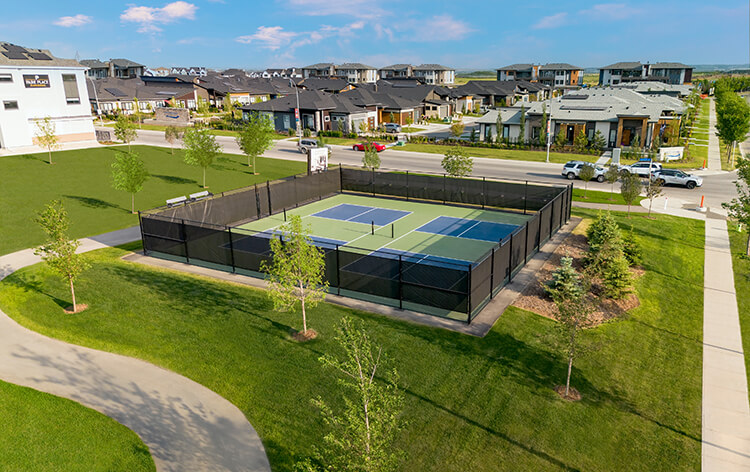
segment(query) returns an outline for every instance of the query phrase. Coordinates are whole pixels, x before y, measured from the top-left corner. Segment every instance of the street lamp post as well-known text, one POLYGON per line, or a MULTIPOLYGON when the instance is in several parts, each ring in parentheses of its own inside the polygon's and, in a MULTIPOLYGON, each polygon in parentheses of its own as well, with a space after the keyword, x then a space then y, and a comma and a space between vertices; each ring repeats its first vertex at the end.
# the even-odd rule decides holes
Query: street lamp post
POLYGON ((301 132, 300 117, 301 119, 300 112, 299 97, 298 88, 296 84, 291 77, 289 79, 290 84, 294 86, 296 95, 296 107, 295 111, 296 131, 298 138, 298 144, 301 144, 301 132))
POLYGON ((552 99, 550 99, 550 104, 549 111, 548 120, 546 124, 547 130, 547 142, 546 159, 546 163, 550 162, 549 158, 551 142, 551 119, 552 103, 552 99))
POLYGON ((97 92, 95 83, 92 77, 88 76, 91 81, 93 90, 94 90, 95 98, 97 106, 97 113, 99 117, 100 121, 100 123, 103 127, 103 119, 102 119, 100 106, 98 98, 98 94, 97 92))

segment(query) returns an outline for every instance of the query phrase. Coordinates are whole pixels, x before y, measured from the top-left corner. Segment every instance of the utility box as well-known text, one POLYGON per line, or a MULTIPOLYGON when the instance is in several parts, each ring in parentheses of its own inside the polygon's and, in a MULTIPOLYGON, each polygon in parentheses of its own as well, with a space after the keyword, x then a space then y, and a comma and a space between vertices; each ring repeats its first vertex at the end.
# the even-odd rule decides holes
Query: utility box
POLYGON ((612 151, 612 156, 611 163, 614 165, 620 165, 621 148, 613 148, 612 151))

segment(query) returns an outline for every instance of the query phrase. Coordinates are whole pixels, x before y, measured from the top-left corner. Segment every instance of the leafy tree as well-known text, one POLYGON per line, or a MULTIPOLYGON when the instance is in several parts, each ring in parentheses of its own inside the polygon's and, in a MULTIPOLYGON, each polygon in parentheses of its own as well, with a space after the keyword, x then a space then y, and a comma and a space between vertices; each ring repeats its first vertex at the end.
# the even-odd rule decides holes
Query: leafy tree
POLYGON ((174 126, 167 126, 164 131, 165 135, 165 139, 170 145, 170 149, 172 155, 173 153, 173 147, 174 143, 181 138, 182 134, 178 128, 174 126))
POLYGON ((203 115, 207 115, 209 112, 209 104, 206 100, 201 97, 198 97, 196 106, 196 110, 199 114, 203 115))
POLYGON ((394 123, 396 123, 395 116, 393 112, 390 112, 389 115, 389 122, 394 123))
POLYGON ((586 136, 585 131, 581 129, 574 139, 574 149, 576 153, 583 153, 588 145, 588 140, 586 136))
MULTIPOLYGON (((496 140, 499 144, 500 143, 503 136, 503 127, 502 114, 500 109, 497 110, 496 127, 496 140)), ((491 130, 490 132, 490 139, 491 137, 491 130)))
POLYGON ((325 267, 325 259, 322 250, 315 246, 309 234, 309 228, 303 226, 301 216, 293 215, 289 222, 279 227, 277 236, 271 239, 270 244, 273 257, 271 265, 264 261, 261 265, 261 270, 268 273, 269 279, 268 294, 277 310, 288 310, 294 312, 298 304, 301 308, 303 327, 302 335, 307 336, 313 333, 308 333, 307 324, 307 308, 313 308, 324 299, 329 284, 324 281, 325 267))
POLYGON ((621 177, 621 186, 620 191, 621 195, 628 206, 628 217, 629 219, 630 207, 636 201, 642 190, 642 183, 639 176, 637 174, 626 172, 621 177))
POLYGON ((520 120, 519 134, 519 138, 521 143, 526 143, 526 110, 524 106, 522 104, 520 120))
MULTIPOLYGON (((734 182, 738 196, 729 202, 722 203, 722 207, 727 210, 730 217, 749 228, 750 228, 750 155, 743 159, 738 159, 737 164, 737 178, 734 182)), ((750 256, 750 230, 746 247, 746 255, 750 256)))
POLYGON ((611 191, 610 200, 614 200, 613 196, 614 192, 614 184, 619 180, 620 176, 620 172, 617 165, 611 164, 604 175, 605 179, 611 186, 611 191))
POLYGON ((52 270, 59 274, 68 281, 73 305, 73 313, 77 312, 77 307, 74 286, 75 279, 89 266, 82 255, 75 253, 80 244, 79 241, 70 239, 67 235, 69 224, 67 213, 60 201, 55 200, 46 206, 44 210, 39 212, 36 221, 47 235, 47 241, 41 246, 35 249, 34 253, 42 258, 52 270))
POLYGON ((36 128, 37 128, 35 137, 40 145, 48 150, 49 164, 53 164, 52 159, 51 152, 59 147, 55 124, 49 116, 41 120, 36 120, 36 128))
POLYGON ((630 147, 631 154, 630 157, 632 159, 639 159, 641 155, 641 138, 637 132, 631 140, 630 147))
POLYGON ((364 120, 360 122, 359 127, 360 134, 367 134, 369 131, 369 124, 367 120, 364 120))
POLYGON ((680 123, 679 119, 672 119, 668 125, 665 131, 664 137, 667 144, 674 146, 678 145, 680 132, 680 123))
POLYGON ((373 343, 362 326, 358 327, 347 317, 343 317, 337 329, 336 339, 344 351, 342 357, 326 354, 319 358, 321 363, 338 374, 338 383, 350 393, 344 396, 344 410, 337 414, 320 396, 312 402, 323 414, 323 421, 330 429, 323 440, 323 450, 316 453, 316 463, 308 459, 297 468, 305 471, 344 471, 387 472, 396 470, 404 455, 402 451, 395 448, 395 439, 406 423, 403 418, 404 397, 398 388, 398 374, 396 370, 385 371, 387 359, 381 348, 373 343))
POLYGON ((663 181, 659 179, 650 180, 648 185, 646 187, 645 194, 649 201, 649 210, 648 215, 650 218, 653 203, 653 199, 663 194, 663 181))
POLYGON ((134 97, 133 101, 134 115, 139 128, 140 130, 141 126, 141 114, 139 101, 138 99, 134 97))
POLYGON ((381 162, 380 157, 377 151, 374 147, 369 144, 366 144, 364 154, 362 160, 363 166, 369 169, 374 170, 380 168, 381 162))
POLYGON ((115 123, 114 128, 114 133, 117 139, 128 144, 128 151, 130 151, 131 142, 135 140, 137 136, 137 133, 135 128, 135 124, 131 121, 124 115, 119 115, 115 123))
POLYGON ((223 105, 224 111, 230 115, 233 120, 234 117, 235 107, 233 101, 232 103, 231 97, 229 93, 228 92, 223 101, 223 105))
POLYGON ((477 132, 475 128, 472 128, 472 130, 470 136, 470 140, 472 143, 477 141, 477 132))
POLYGON ((410 114, 406 116, 405 121, 405 122, 407 126, 411 126, 413 123, 413 118, 411 114, 410 114))
POLYGON ((141 191, 145 182, 150 175, 146 169, 144 163, 136 152, 117 152, 115 156, 115 161, 112 165, 113 187, 117 190, 125 191, 131 194, 131 213, 135 213, 134 204, 134 198, 135 194, 141 191))
POLYGON ((450 127, 450 134, 456 138, 458 138, 463 134, 465 127, 465 125, 461 122, 454 122, 450 127))
POLYGON ((223 148, 216 141, 215 136, 210 133, 208 129, 196 127, 186 129, 183 137, 184 159, 187 164, 199 166, 203 169, 203 188, 207 188, 206 183, 206 169, 221 152, 223 148))
POLYGON ((555 138, 555 142, 554 142, 556 150, 563 150, 565 146, 567 143, 567 139, 566 132, 564 128, 561 128, 559 132, 555 138))
POLYGON ((546 103, 542 103, 542 115, 540 131, 539 136, 539 140, 538 142, 540 146, 545 146, 547 139, 547 128, 548 116, 547 112, 546 103))
POLYGON ((441 165, 447 174, 453 177, 464 177, 470 175, 473 169, 473 160, 465 151, 462 147, 455 146, 448 149, 445 153, 441 165))
POLYGON ((579 172, 579 177, 584 183, 584 194, 583 199, 587 198, 586 193, 587 195, 587 188, 588 182, 594 178, 595 172, 595 167, 592 165, 584 165, 579 172))
POLYGON ((269 119, 258 114, 251 114, 247 117, 249 118, 237 135, 236 141, 239 147, 248 158, 248 166, 251 166, 251 158, 254 176, 258 174, 256 164, 256 158, 272 147, 274 129, 269 119))
POLYGON ((744 141, 750 129, 750 105, 741 97, 730 91, 721 91, 717 96, 716 106, 717 118, 716 122, 717 136, 724 141, 727 147, 727 159, 730 160, 732 146, 734 142, 740 142, 744 141))
POLYGON ((594 134, 593 138, 591 142, 591 147, 599 151, 602 151, 606 146, 606 141, 602 133, 598 130, 594 133, 594 134))

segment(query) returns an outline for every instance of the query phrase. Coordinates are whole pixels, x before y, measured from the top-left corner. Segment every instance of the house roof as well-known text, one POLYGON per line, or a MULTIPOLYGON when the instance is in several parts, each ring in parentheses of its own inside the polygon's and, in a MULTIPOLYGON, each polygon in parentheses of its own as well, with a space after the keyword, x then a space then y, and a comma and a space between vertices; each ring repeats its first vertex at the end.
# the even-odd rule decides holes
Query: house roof
MULTIPOLYGON (((306 110, 335 110, 340 107, 340 102, 335 101, 332 94, 317 90, 303 90, 299 90, 299 108, 306 110)), ((268 101, 255 103, 243 106, 241 110, 248 111, 281 112, 291 113, 297 106, 297 98, 295 94, 276 98, 268 101)))
POLYGON ((324 69, 332 67, 334 67, 334 63, 317 63, 307 66, 303 67, 303 69, 324 69))
POLYGON ((63 67, 86 68, 74 59, 63 59, 53 56, 49 50, 43 49, 26 48, 5 42, 0 42, 0 66, 51 67, 49 66, 63 67))
POLYGON ((336 65, 336 69, 349 69, 364 70, 362 69, 371 70, 377 70, 374 67, 360 63, 344 63, 337 66, 336 65))
POLYGON ((583 70, 583 68, 572 65, 568 63, 549 63, 539 66, 540 70, 583 70))
POLYGON ((110 59, 110 63, 119 68, 128 68, 141 67, 145 67, 144 65, 125 59, 120 58, 118 59, 110 59))
POLYGON ((660 62, 649 65, 651 69, 695 69, 692 67, 681 63, 673 62, 660 62))
POLYGON ((107 68, 109 67, 109 64, 101 61, 97 59, 86 59, 80 61, 80 64, 92 69, 96 69, 107 68))
POLYGON ((660 93, 669 94, 677 94, 681 96, 685 96, 689 95, 692 89, 692 85, 680 84, 672 84, 656 81, 635 81, 631 82, 626 82, 610 86, 616 88, 632 90, 638 93, 656 94, 660 93))
POLYGON ((410 68, 414 67, 413 66, 409 64, 394 64, 392 65, 386 66, 381 68, 380 70, 402 70, 410 68))
POLYGON ((313 90, 321 90, 329 92, 339 92, 348 88, 350 85, 346 80, 339 78, 320 78, 315 77, 302 80, 299 84, 302 87, 313 90))
POLYGON ((470 81, 463 85, 452 90, 452 97, 458 97, 471 95, 474 96, 488 96, 492 95, 499 96, 511 96, 516 94, 533 93, 550 88, 540 83, 534 83, 522 80, 511 80, 509 81, 470 81))
POLYGON ((168 100, 174 97, 182 96, 193 91, 192 84, 176 81, 155 81, 145 82, 139 78, 124 79, 111 77, 107 77, 94 81, 86 80, 89 95, 91 100, 108 101, 132 101, 134 97, 143 100, 168 100))
POLYGON ((449 67, 438 64, 421 64, 412 68, 415 70, 432 70, 451 71, 455 69, 449 67))
POLYGON ((601 70, 617 69, 628 70, 642 69, 642 64, 639 62, 619 62, 598 68, 601 70))
POLYGON ((533 68, 533 64, 514 64, 507 66, 497 69, 497 71, 523 71, 530 70, 533 68))

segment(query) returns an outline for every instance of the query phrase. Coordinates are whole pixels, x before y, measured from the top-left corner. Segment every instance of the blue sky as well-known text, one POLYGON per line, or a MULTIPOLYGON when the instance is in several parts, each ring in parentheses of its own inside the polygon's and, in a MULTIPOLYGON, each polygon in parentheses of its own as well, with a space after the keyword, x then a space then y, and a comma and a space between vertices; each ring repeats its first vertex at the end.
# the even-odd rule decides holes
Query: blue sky
POLYGON ((152 66, 189 66, 257 68, 306 65, 318 62, 361 62, 378 67, 394 63, 440 63, 460 69, 491 69, 518 62, 567 62, 584 67, 596 67, 619 61, 677 61, 692 64, 735 64, 748 62, 748 0, 587 2, 560 0, 553 1, 483 0, 478 1, 406 0, 188 0, 157 2, 148 0, 118 1, 37 0, 30 5, 22 1, 6 2, 0 22, 0 39, 25 46, 48 48, 57 56, 105 59, 123 57, 152 66))

